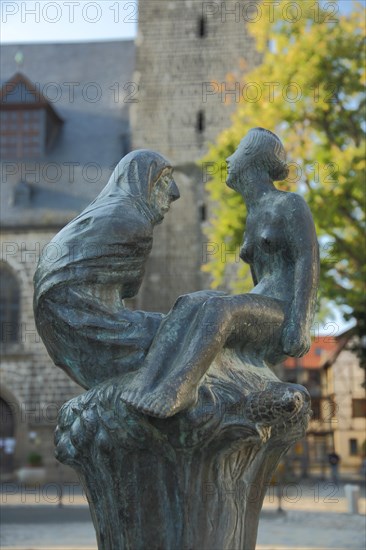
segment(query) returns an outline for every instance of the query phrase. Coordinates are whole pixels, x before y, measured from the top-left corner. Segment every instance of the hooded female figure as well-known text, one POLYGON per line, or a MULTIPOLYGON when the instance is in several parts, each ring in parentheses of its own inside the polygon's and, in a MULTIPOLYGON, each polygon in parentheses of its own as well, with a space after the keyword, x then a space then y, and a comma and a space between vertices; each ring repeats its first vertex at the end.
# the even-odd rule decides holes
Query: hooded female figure
POLYGON ((142 362, 163 318, 162 314, 127 310, 122 300, 136 295, 143 279, 145 263, 152 247, 153 227, 161 222, 171 203, 179 197, 179 192, 173 178, 171 164, 157 152, 138 150, 130 153, 122 159, 115 169, 108 183, 99 195, 84 211, 61 230, 44 249, 35 274, 34 310, 37 328, 53 361, 81 386, 89 388, 104 380, 136 370, 142 362))

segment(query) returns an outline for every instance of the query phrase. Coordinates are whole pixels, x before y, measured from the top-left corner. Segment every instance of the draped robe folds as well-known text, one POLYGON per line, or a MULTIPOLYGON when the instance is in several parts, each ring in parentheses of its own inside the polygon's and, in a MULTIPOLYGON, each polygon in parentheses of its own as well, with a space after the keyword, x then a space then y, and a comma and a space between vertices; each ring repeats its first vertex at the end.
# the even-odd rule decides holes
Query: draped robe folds
POLYGON ((97 217, 93 218, 93 208, 78 218, 58 234, 48 247, 49 253, 58 253, 53 262, 47 261, 47 248, 39 269, 35 287, 35 295, 37 328, 53 361, 62 368, 78 383, 87 389, 109 378, 138 368, 145 356, 163 316, 162 314, 139 311, 131 311, 125 307, 122 299, 136 295, 143 278, 145 261, 152 247, 152 227, 149 221, 136 210, 134 202, 124 197, 113 205, 107 200, 104 208, 98 205, 97 217), (104 303, 89 290, 99 285, 105 287, 119 285, 121 292, 119 303, 104 303))

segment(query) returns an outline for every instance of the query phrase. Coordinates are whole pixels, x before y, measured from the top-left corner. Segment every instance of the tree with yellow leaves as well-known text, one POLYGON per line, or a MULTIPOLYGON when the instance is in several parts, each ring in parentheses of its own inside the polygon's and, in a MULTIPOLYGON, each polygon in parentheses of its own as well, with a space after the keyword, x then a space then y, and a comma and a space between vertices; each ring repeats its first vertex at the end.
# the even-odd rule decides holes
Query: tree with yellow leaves
POLYGON ((295 191, 303 195, 312 211, 319 238, 321 253, 320 299, 348 307, 348 315, 356 319, 359 331, 365 330, 364 293, 365 267, 364 205, 365 135, 365 18, 364 7, 356 1, 350 15, 341 15, 334 10, 331 14, 329 6, 337 7, 335 3, 306 2, 294 3, 278 0, 269 14, 269 2, 260 2, 259 7, 263 16, 248 26, 263 57, 263 63, 240 80, 240 100, 233 117, 231 127, 221 133, 203 161, 203 173, 212 177, 206 185, 211 199, 213 219, 208 230, 208 253, 210 260, 203 268, 211 274, 214 287, 235 280, 231 285, 234 292, 245 292, 252 287, 249 269, 231 251, 241 243, 245 226, 245 207, 240 196, 226 187, 225 158, 230 155, 250 128, 259 126, 272 130, 281 137, 288 153, 290 172, 288 179, 277 186, 281 189, 295 191))

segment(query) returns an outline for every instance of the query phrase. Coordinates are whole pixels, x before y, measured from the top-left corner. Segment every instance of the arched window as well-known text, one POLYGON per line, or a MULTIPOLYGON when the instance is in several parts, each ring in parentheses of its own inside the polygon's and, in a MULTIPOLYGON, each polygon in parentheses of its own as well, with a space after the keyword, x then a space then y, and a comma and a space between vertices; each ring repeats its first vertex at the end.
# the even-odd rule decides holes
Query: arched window
POLYGON ((19 333, 20 301, 20 296, 19 285, 15 275, 9 266, 4 263, 0 263, 0 319, 1 343, 13 343, 18 341, 19 333))

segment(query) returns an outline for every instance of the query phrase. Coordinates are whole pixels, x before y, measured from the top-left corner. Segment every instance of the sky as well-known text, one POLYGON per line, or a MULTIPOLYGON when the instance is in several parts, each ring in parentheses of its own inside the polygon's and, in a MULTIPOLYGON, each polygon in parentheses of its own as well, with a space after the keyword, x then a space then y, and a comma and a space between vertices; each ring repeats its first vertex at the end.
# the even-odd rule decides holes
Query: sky
MULTIPOLYGON (((1 18, 1 29, 0 42, 5 43, 56 42, 70 42, 129 39, 135 38, 137 32, 138 10, 138 0, 100 0, 96 1, 84 0, 60 0, 54 1, 44 0, 38 1, 0 0, 1 18)), ((340 13, 347 13, 352 10, 352 0, 338 0, 340 13)), ((315 3, 315 0, 297 0, 297 2, 287 2, 301 6, 305 2, 315 3)), ((333 2, 329 0, 326 4, 331 12, 333 2)), ((235 4, 234 0, 229 0, 226 4, 235 4)), ((218 5, 223 4, 217 0, 218 5)))
POLYGON ((136 37, 138 14, 138 4, 136 0, 107 0, 91 1, 87 0, 25 1, 0 0, 1 14, 1 43, 58 42, 71 42, 109 40, 132 39, 136 37))

